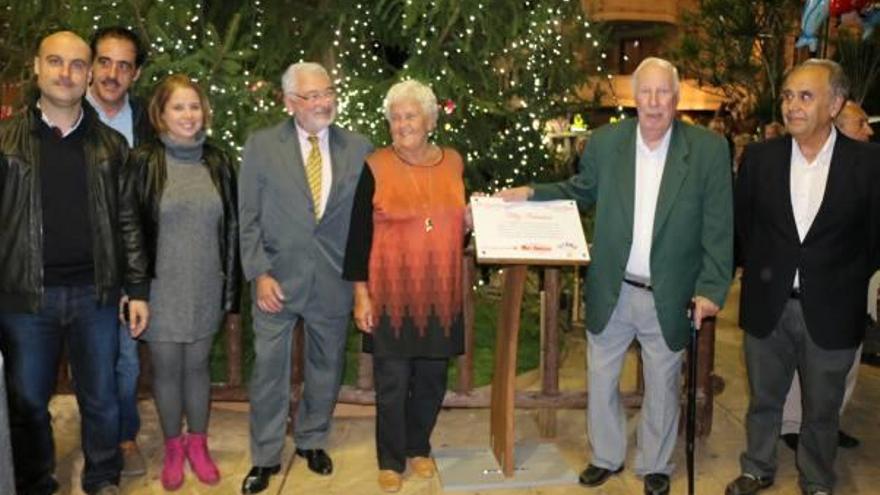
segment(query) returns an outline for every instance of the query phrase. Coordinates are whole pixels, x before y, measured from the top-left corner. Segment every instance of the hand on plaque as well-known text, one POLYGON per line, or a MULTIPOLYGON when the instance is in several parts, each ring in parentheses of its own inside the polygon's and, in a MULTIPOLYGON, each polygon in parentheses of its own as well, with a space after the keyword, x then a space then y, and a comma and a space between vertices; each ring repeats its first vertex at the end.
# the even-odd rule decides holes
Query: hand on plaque
POLYGON ((527 201, 534 195, 534 191, 531 187, 525 186, 521 186, 519 187, 503 189, 494 194, 493 197, 499 197, 506 201, 527 201))

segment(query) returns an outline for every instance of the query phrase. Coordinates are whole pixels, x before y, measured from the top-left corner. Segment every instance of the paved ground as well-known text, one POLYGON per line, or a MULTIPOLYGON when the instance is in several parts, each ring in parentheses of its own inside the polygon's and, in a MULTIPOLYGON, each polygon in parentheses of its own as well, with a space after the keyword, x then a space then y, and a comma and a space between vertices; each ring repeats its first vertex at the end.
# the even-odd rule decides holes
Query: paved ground
MULTIPOLYGON (((741 347, 743 335, 735 326, 738 293, 735 287, 719 322, 716 349, 716 372, 726 380, 726 388, 716 401, 713 433, 697 445, 697 494, 721 494, 726 483, 738 474, 738 456, 745 443, 743 420, 747 403, 746 380, 741 347)), ((337 412, 329 450, 337 468, 332 476, 320 477, 310 473, 302 461, 291 459, 292 445, 287 445, 283 474, 273 478, 268 494, 325 494, 356 495, 377 493, 372 408, 340 405, 337 412)), ((842 421, 844 429, 863 440, 860 448, 839 453, 837 467, 839 477, 838 494, 880 494, 880 456, 876 453, 880 443, 880 416, 876 413, 880 398, 880 369, 862 365, 854 398, 842 421)), ((243 477, 249 469, 247 404, 214 403, 211 420, 210 445, 224 477, 217 487, 204 487, 190 473, 179 494, 237 494, 243 477)), ((79 450, 79 420, 75 403, 70 396, 56 398, 52 405, 58 457, 58 476, 63 485, 62 493, 78 494, 82 457, 79 450)), ((453 447, 476 447, 488 445, 488 410, 446 410, 441 413, 433 438, 434 448, 453 447)), ((141 408, 144 424, 139 440, 149 460, 148 475, 125 480, 121 488, 124 494, 141 495, 164 493, 158 478, 161 467, 161 437, 152 401, 142 401, 141 408)), ((588 460, 583 411, 566 410, 558 412, 558 434, 554 440, 568 465, 575 471, 581 470, 588 460)), ((588 490, 575 486, 483 492, 498 495, 593 493, 599 495, 643 494, 642 482, 628 470, 599 488, 588 490)), ((573 336, 567 348, 561 376, 563 388, 573 389, 585 387, 583 339, 573 336)), ((770 495, 798 495, 794 454, 779 443, 780 468, 775 486, 763 493, 770 495)), ((538 439, 536 411, 518 411, 517 416, 517 436, 527 441, 538 439)), ((402 493, 408 495, 438 494, 443 492, 438 480, 406 479, 402 493)), ((686 494, 683 439, 675 454, 679 467, 673 479, 673 494, 686 494)), ((521 388, 536 385, 537 376, 533 373, 519 378, 521 388)), ((634 443, 636 411, 632 411, 629 423, 630 441, 634 443)), ((623 388, 632 387, 632 366, 628 366, 631 375, 624 382, 623 388)), ((627 464, 632 465, 631 448, 627 464)))

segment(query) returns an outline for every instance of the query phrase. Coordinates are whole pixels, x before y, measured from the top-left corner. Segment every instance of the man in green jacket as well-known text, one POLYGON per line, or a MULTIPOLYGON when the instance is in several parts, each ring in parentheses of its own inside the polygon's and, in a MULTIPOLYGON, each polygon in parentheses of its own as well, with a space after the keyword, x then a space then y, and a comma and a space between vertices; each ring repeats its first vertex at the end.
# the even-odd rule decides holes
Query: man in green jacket
POLYGON ((716 314, 723 304, 731 281, 733 236, 731 167, 727 142, 713 132, 675 120, 679 94, 678 70, 665 59, 646 58, 632 76, 638 117, 597 129, 591 137, 581 160, 580 173, 564 182, 518 187, 497 193, 507 200, 575 199, 582 210, 595 206, 595 230, 585 292, 587 314, 589 386, 588 427, 593 459, 580 476, 580 484, 597 487, 623 468, 626 450, 625 418, 618 387, 625 352, 634 338, 640 341, 644 370, 645 392, 637 438, 635 473, 643 477, 647 494, 669 493, 670 460, 675 444, 678 426, 681 366, 690 331, 685 307, 693 300, 695 323, 716 314))

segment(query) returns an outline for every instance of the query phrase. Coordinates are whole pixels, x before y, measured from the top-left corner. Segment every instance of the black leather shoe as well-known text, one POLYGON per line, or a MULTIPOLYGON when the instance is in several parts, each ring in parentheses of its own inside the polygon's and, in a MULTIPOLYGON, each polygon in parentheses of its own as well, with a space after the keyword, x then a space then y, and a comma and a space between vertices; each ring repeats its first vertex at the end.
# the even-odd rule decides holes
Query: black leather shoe
POLYGON ((752 495, 756 494, 760 491, 769 487, 773 484, 774 480, 771 478, 761 478, 748 474, 743 474, 726 486, 725 495, 752 495))
POLYGON ((850 449, 860 446, 860 441, 856 438, 848 434, 842 430, 838 430, 838 446, 846 449, 850 449))
POLYGON ((262 492, 268 487, 270 477, 280 472, 280 465, 268 466, 270 467, 253 466, 243 481, 241 490, 242 494, 256 494, 262 492))
POLYGON ((333 468, 333 464, 331 459, 324 449, 296 449, 295 454, 306 459, 309 469, 319 475, 328 475, 332 473, 333 468))
POLYGON ((780 437, 783 441, 787 447, 796 452, 798 447, 799 441, 799 434, 795 433, 788 433, 780 435, 780 437))
POLYGON ((589 464, 585 470, 579 475, 579 482, 582 486, 593 487, 601 485, 606 482, 611 475, 620 473, 623 469, 623 465, 615 470, 611 470, 593 465, 589 464))
POLYGON ((645 495, 668 495, 670 487, 670 479, 668 475, 663 473, 650 473, 644 476, 644 485, 645 495))

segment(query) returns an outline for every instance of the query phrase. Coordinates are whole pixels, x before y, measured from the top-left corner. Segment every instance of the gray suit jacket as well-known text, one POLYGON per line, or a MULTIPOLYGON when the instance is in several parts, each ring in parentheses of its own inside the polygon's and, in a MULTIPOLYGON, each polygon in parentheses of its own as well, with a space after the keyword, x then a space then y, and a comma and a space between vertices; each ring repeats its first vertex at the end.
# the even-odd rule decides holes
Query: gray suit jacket
POLYGON ((372 147, 364 136, 334 126, 330 127, 329 141, 332 169, 332 183, 327 205, 320 221, 316 222, 313 203, 307 182, 294 122, 292 118, 272 127, 258 130, 247 139, 244 150, 239 182, 240 240, 243 270, 247 281, 267 272, 279 281, 286 298, 283 311, 274 317, 285 320, 298 315, 317 315, 324 318, 347 315, 352 309, 352 284, 342 279, 341 274, 355 188, 365 160, 372 147))

